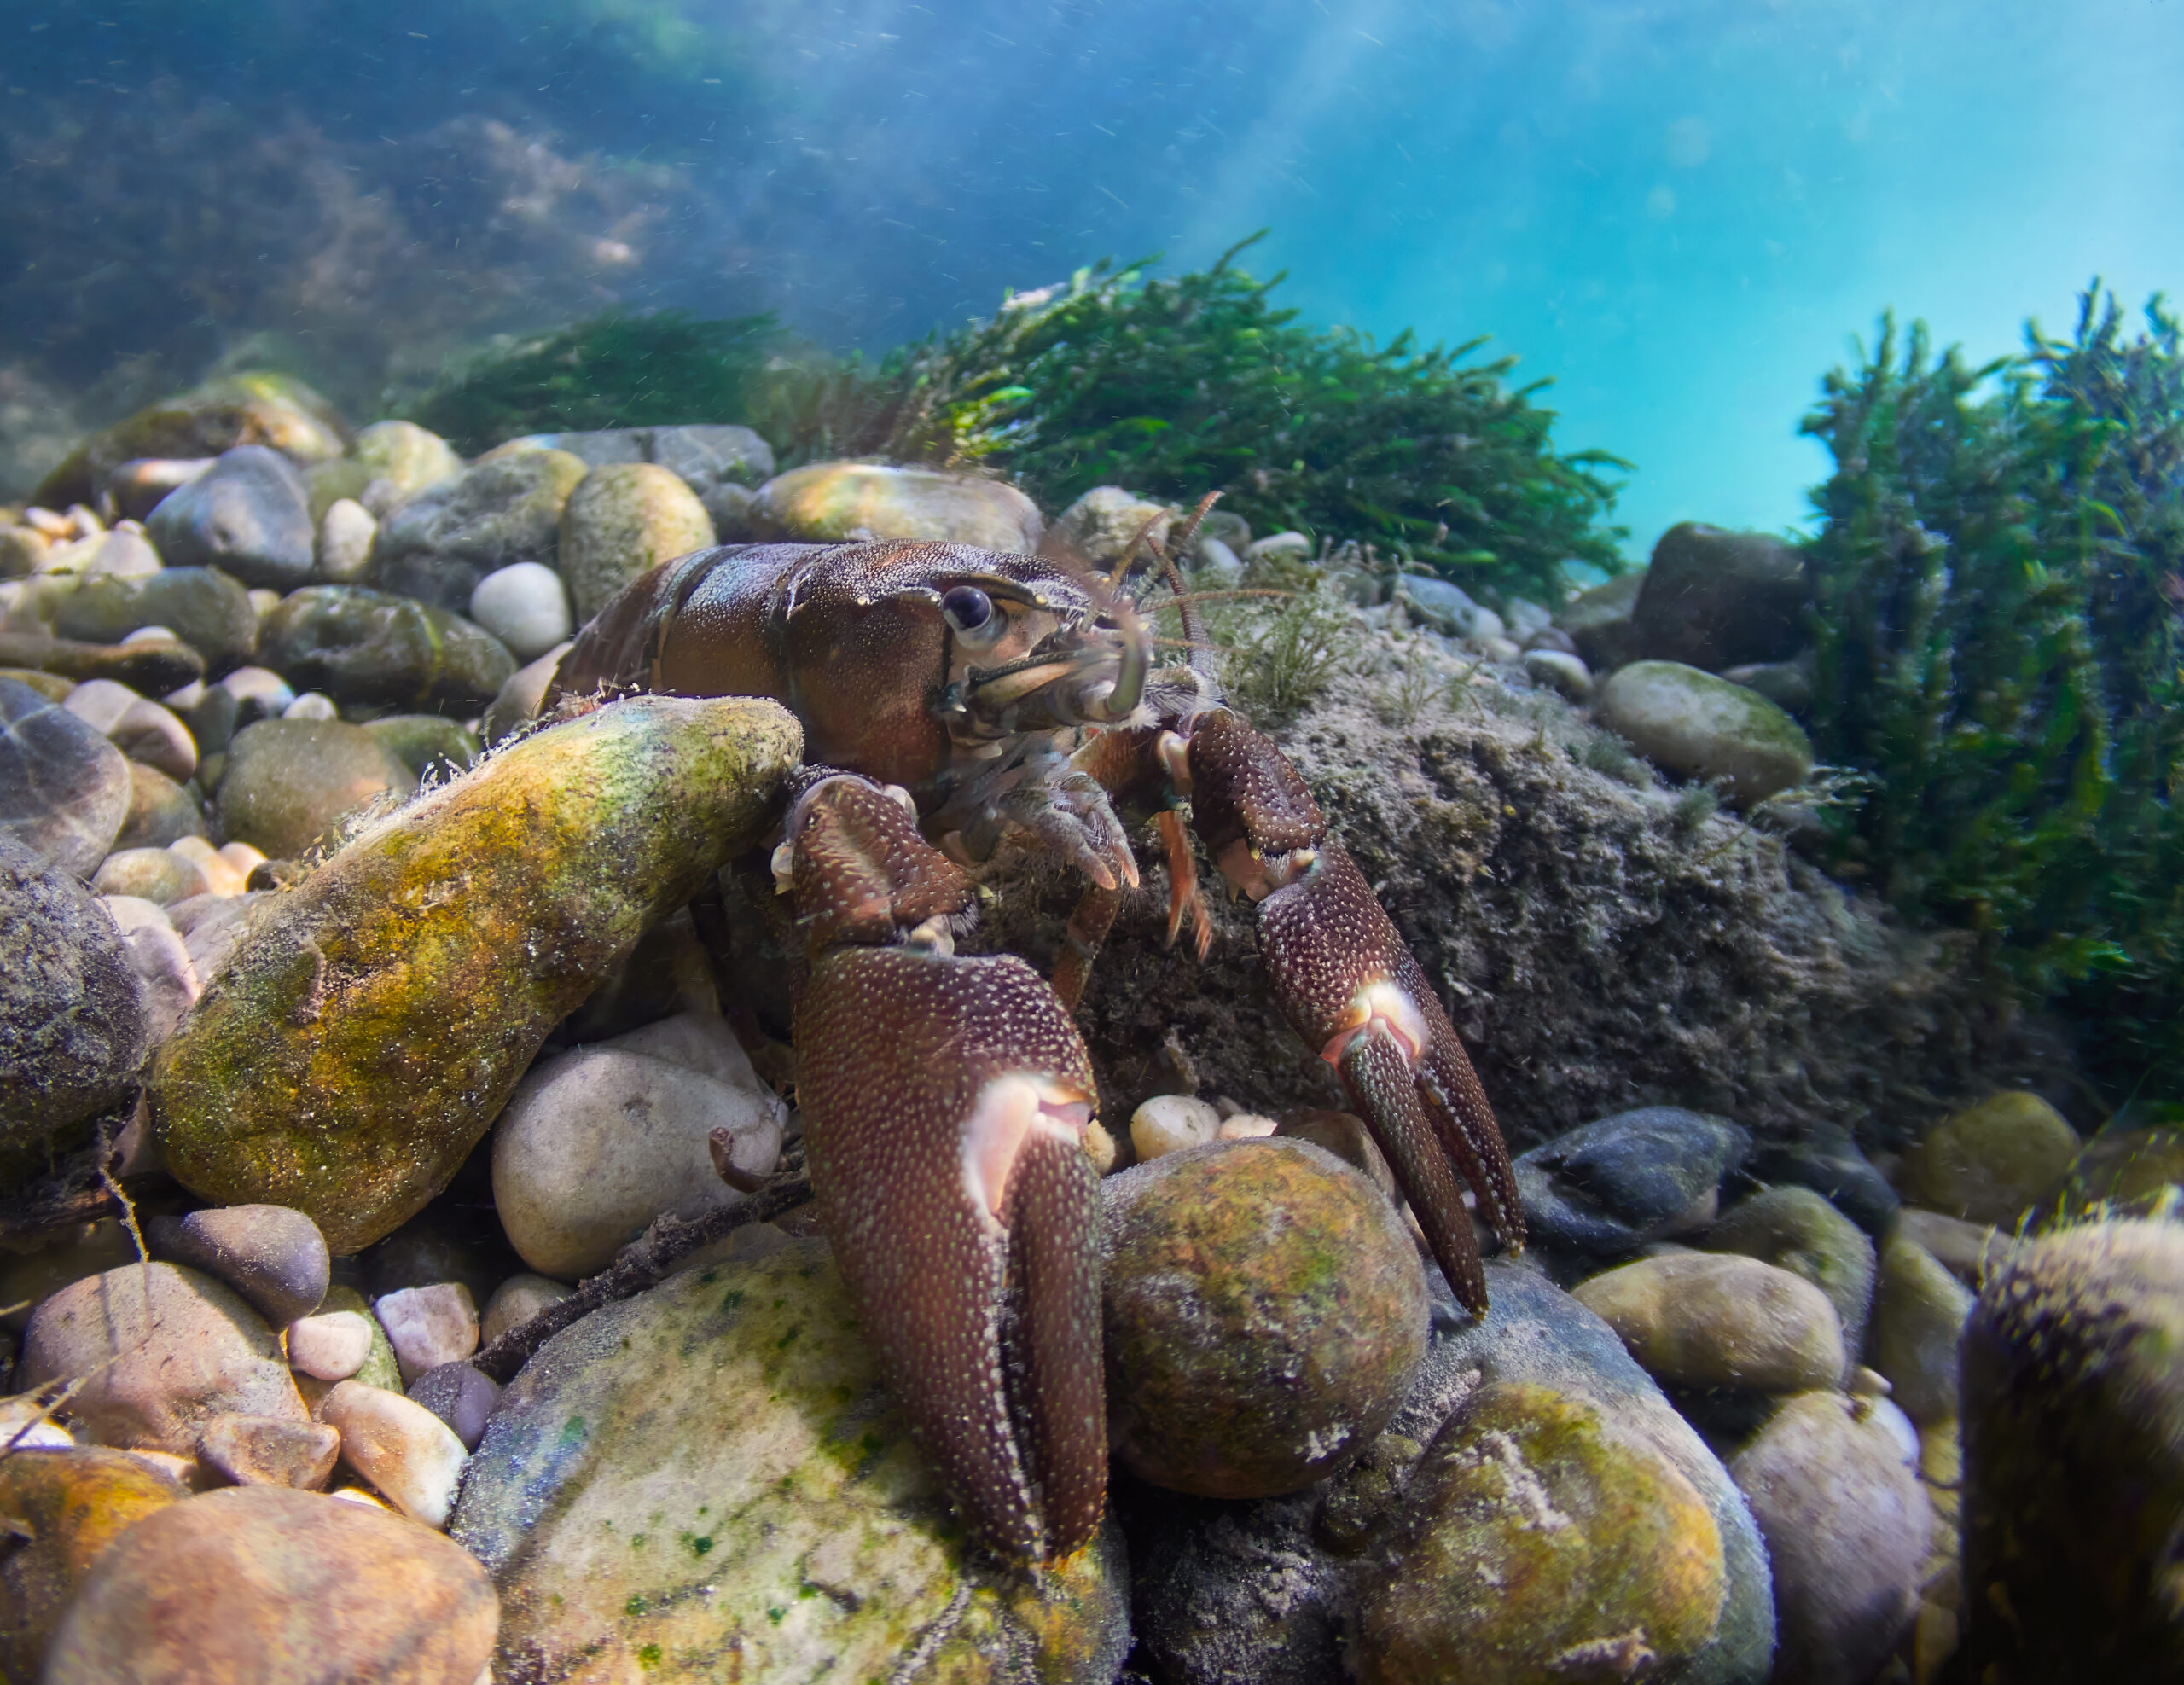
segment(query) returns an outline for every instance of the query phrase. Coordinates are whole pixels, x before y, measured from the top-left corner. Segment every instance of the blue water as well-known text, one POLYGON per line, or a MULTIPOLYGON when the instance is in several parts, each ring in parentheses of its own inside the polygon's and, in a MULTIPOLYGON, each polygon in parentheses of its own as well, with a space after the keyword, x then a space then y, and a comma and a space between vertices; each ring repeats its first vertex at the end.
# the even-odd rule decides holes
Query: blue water
MULTIPOLYGON (((537 313, 565 319, 570 300, 682 305, 713 313, 769 307, 829 346, 875 350, 992 308, 1005 287, 1040 285, 1102 253, 1198 265, 1259 226, 1273 230, 1248 264, 1290 271, 1281 295, 1314 320, 1455 340, 1488 332, 1527 378, 1550 377, 1565 447, 1603 446, 1637 464, 1620 505, 1635 555, 1679 518, 1776 528, 1799 522, 1824 460, 1795 430, 1821 375, 1889 305, 1984 357, 2014 348, 2028 313, 2060 328, 2077 290, 2098 274, 2134 303, 2184 276, 2184 5, 2175 0, 1696 1, 1649 5, 1588 0, 1266 0, 1256 5, 874 0, 854 5, 621 0, 398 0, 383 8, 64 0, 30 25, 15 75, 73 102, 89 121, 159 85, 291 119, 367 150, 467 113, 494 116, 606 176, 658 171, 647 213, 596 275, 540 276, 537 313)), ((444 183, 404 184, 423 216, 444 183)))

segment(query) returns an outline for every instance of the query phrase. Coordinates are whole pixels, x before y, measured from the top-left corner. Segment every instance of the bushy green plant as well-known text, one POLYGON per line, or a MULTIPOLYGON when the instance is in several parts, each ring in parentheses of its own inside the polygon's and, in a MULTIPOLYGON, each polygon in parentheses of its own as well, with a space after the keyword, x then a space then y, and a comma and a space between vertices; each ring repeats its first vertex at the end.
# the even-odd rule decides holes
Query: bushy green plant
POLYGON ((1148 279, 1145 264, 1080 270, 1066 286, 1010 299, 995 316, 891 356, 880 370, 890 408, 876 448, 906 459, 983 461, 1011 474, 1044 505, 1060 506, 1101 483, 1187 501, 1212 489, 1257 528, 1376 541, 1454 580, 1559 598, 1563 561, 1575 559, 1618 572, 1622 529, 1606 526, 1616 490, 1603 472, 1629 467, 1601 451, 1557 455, 1550 444, 1554 414, 1530 401, 1545 381, 1512 390, 1502 384, 1515 359, 1465 363, 1484 340, 1421 350, 1407 330, 1384 346, 1351 328, 1310 328, 1268 299, 1282 276, 1258 282, 1233 265, 1240 245, 1205 271, 1148 279))
POLYGON ((1867 869, 1904 913, 1979 932, 1999 975, 2022 997, 2053 998, 2090 1021, 2087 1059, 2120 1089, 2184 1096, 2184 674, 2180 674, 2180 567, 2184 567, 2184 368, 2176 317, 2154 299, 2137 338, 2097 285, 2084 294, 2072 336, 2055 340, 2029 326, 2027 353, 1972 368, 1953 350, 1934 356, 1922 326, 1899 340, 1891 319, 1862 368, 1828 375, 1820 408, 1804 424, 1833 452, 1837 472, 1813 496, 1824 526, 1809 551, 1815 600, 1815 736, 1826 758, 1869 775, 1867 797, 1833 815, 1839 862, 1867 869))

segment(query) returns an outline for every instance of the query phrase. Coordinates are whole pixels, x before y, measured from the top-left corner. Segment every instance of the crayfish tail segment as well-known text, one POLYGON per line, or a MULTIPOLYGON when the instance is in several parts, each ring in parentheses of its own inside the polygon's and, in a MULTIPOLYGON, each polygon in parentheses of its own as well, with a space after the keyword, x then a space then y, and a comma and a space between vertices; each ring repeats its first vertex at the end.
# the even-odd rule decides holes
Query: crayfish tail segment
POLYGON ((1034 970, 1013 957, 962 958, 922 947, 841 947, 818 958, 799 1006, 799 1093, 819 1211, 886 1379, 971 1526, 1000 1552, 1028 1561, 1067 1554, 1089 1539, 1105 1502, 1106 1440, 1100 1328, 1097 1176, 1082 1146, 1095 1092, 1089 1059, 1067 1014, 1034 970))

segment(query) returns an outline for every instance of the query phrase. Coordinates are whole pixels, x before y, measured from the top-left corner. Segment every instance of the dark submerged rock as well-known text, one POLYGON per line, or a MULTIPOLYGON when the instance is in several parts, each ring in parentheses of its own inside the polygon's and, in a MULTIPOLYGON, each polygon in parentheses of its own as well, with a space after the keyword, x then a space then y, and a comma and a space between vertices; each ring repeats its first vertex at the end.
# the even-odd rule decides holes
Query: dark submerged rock
POLYGON ((164 498, 145 524, 163 559, 176 567, 218 567, 247 586, 283 590, 302 584, 310 576, 313 558, 313 532, 304 478, 285 456, 263 445, 244 445, 224 453, 209 470, 164 498))
POLYGON ((132 787, 127 761, 119 750, 93 727, 28 685, 0 678, 0 835, 27 851, 40 863, 87 879, 112 847, 132 804, 132 787))

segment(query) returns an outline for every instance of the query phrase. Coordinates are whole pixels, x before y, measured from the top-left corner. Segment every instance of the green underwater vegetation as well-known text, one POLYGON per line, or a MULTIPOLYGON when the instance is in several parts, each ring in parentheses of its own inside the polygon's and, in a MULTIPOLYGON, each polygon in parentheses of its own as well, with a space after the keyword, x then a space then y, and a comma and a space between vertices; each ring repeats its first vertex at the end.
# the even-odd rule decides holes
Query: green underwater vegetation
POLYGON ((1608 525, 1623 461, 1595 450, 1559 455, 1550 439, 1555 415, 1531 400, 1544 382, 1506 387, 1514 358, 1466 363, 1484 340, 1422 350, 1407 330, 1383 346, 1356 329, 1310 328, 1268 299, 1282 276, 1258 282, 1232 263, 1248 240, 1207 269, 1164 280, 1146 275, 1152 261, 1080 269, 1066 284, 1008 298, 994 316, 890 352, 874 366, 813 353, 764 317, 706 322, 668 311, 646 317, 611 312, 473 363, 419 401, 410 415, 468 447, 520 433, 693 420, 746 421, 768 438, 784 465, 837 455, 979 468, 1008 476, 1049 510, 1103 483, 1188 502, 1213 489, 1256 529, 1374 542, 1467 587, 1560 599, 1565 561, 1618 572, 1623 530, 1608 525))
POLYGON ((1829 448, 1838 466, 1813 498, 1823 525, 1807 550, 1818 659, 1813 729, 1821 754, 1865 777, 1864 799, 1832 811, 1835 864, 1865 875, 1904 916, 1970 930, 2016 999, 2053 1002, 2081 1022, 2084 1066, 2117 1096, 2150 1104, 2184 1100, 2184 683, 2179 663, 2184 571, 2184 366, 2176 316, 2155 297, 2136 337, 2095 282, 2067 340, 2029 325, 2025 352, 1973 368, 1953 349, 1935 355, 1922 324, 1900 337, 1891 318, 1858 369, 1833 371, 1804 429, 1829 448))

